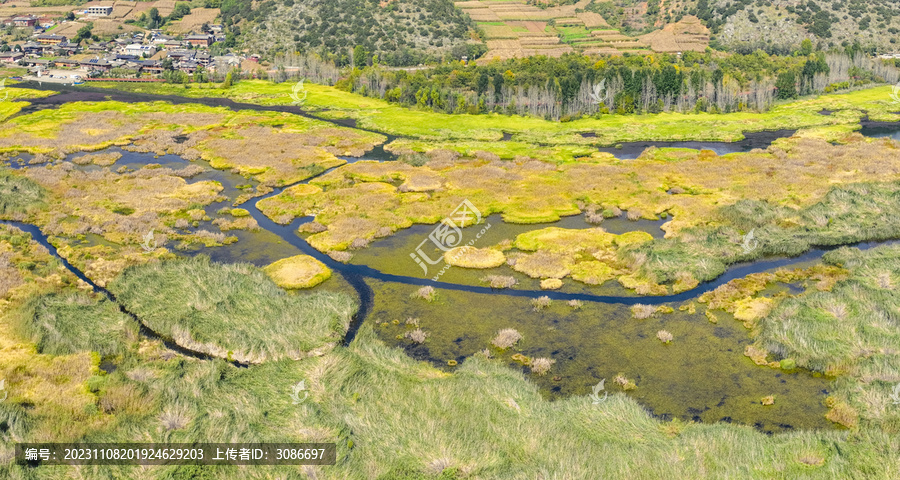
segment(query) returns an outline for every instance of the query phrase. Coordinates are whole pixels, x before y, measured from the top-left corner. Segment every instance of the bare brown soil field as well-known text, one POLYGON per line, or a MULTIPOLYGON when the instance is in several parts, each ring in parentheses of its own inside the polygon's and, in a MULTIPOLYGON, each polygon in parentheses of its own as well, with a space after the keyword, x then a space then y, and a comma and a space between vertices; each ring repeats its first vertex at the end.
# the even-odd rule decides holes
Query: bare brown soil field
POLYGON ((174 33, 188 33, 192 32, 199 33, 203 24, 210 24, 215 23, 215 20, 219 14, 219 10, 211 8, 196 8, 191 10, 191 13, 180 20, 171 24, 168 29, 174 33))
POLYGON ((61 24, 52 31, 53 34, 66 36, 68 38, 74 37, 79 29, 87 24, 77 21, 72 22, 68 22, 61 24))
POLYGON ((113 11, 110 17, 117 19, 123 19, 129 15, 134 8, 136 2, 116 2, 114 5, 113 11))
POLYGON ((125 24, 121 19, 110 19, 100 18, 102 19, 92 20, 93 24, 92 33, 99 35, 113 35, 124 32, 142 31, 143 29, 134 25, 125 24))
POLYGON ((687 16, 678 22, 667 26, 660 30, 641 36, 641 40, 650 45, 653 50, 659 52, 704 51, 709 44, 709 30, 701 24, 698 18, 693 16, 687 16))
POLYGON ((519 32, 519 37, 526 36, 536 35, 541 36, 547 36, 546 30, 547 22, 531 21, 512 21, 506 23, 512 27, 521 27, 527 29, 529 33, 519 32))
POLYGON ((482 25, 486 39, 513 39, 518 38, 518 36, 509 25, 502 26, 490 25, 482 25))
POLYGON ((161 16, 166 17, 170 15, 174 9, 177 0, 159 0, 151 5, 158 9, 161 16))
POLYGON ((591 12, 581 12, 576 15, 584 24, 587 28, 605 27, 609 27, 609 25, 603 17, 599 14, 591 12))

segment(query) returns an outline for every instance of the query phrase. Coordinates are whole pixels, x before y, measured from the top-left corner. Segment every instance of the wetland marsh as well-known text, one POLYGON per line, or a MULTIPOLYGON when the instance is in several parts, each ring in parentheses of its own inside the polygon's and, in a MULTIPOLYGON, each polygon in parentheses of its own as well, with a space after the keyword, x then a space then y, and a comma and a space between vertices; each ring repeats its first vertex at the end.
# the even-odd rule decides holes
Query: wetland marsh
MULTIPOLYGON (((7 175, 18 183, 0 192, 36 189, 35 201, 5 209, 4 224, 19 227, 61 261, 60 278, 51 288, 33 280, 14 287, 34 295, 51 290, 112 291, 116 296, 94 302, 118 302, 152 334, 139 338, 127 332, 102 354, 104 387, 90 390, 96 401, 138 390, 153 392, 149 404, 125 403, 102 411, 150 435, 198 441, 216 430, 214 418, 241 415, 214 399, 190 405, 178 400, 172 355, 201 353, 179 361, 212 393, 238 385, 263 406, 250 408, 252 418, 269 425, 269 407, 281 415, 270 432, 239 429, 252 438, 340 438, 339 458, 345 473, 380 455, 368 449, 386 434, 413 437, 434 457, 441 441, 455 446, 455 457, 479 464, 486 478, 505 478, 510 462, 462 446, 467 409, 485 418, 529 414, 509 421, 527 427, 519 434, 504 431, 501 449, 512 454, 528 435, 574 422, 586 431, 623 432, 615 441, 649 435, 653 440, 639 448, 686 454, 690 433, 712 443, 747 435, 791 473, 822 466, 822 473, 846 472, 863 460, 888 473, 897 454, 867 452, 856 457, 816 444, 858 436, 863 445, 895 446, 900 413, 890 411, 885 401, 900 353, 890 344, 899 338, 896 316, 882 309, 899 277, 893 262, 900 237, 900 169, 892 130, 854 132, 846 125, 854 103, 830 97, 783 109, 843 105, 802 129, 752 136, 743 144, 699 143, 622 148, 623 155, 609 155, 565 132, 519 151, 541 157, 510 158, 510 145, 451 150, 442 142, 411 136, 413 126, 382 129, 378 113, 360 107, 353 124, 330 124, 339 107, 346 113, 363 100, 352 95, 297 120, 294 110, 212 101, 185 114, 189 100, 127 94, 46 96, 61 112, 25 108, 8 120, 31 133, 19 136, 0 131, 7 175), (476 247, 502 260, 484 268, 432 267, 426 273, 410 256, 463 199, 478 207, 483 221, 460 230, 467 241, 480 229, 476 247), (301 255, 316 259, 332 275, 311 289, 280 289, 262 268, 301 255), (410 417, 424 422, 439 410, 457 413, 446 430, 458 438, 421 438, 422 432, 396 432, 410 417), (310 378, 316 405, 291 414, 283 394, 299 378, 310 378), (853 325, 854 338, 818 325, 823 316, 853 325), (148 418, 185 417, 175 428, 135 427, 148 418), (591 404, 587 395, 604 379, 609 403, 591 404), (848 305, 848 297, 865 288, 868 313, 848 305), (502 349, 495 338, 507 328, 520 337, 502 349), (799 315, 814 319, 790 330, 783 326, 799 315), (389 419, 376 427, 362 420, 367 414, 389 419), (106 119, 97 132, 82 127, 96 119, 106 119), (876 315, 878 325, 867 325, 859 315, 876 315), (823 459, 810 468, 798 455, 823 459), (372 399, 389 397, 396 403, 375 406, 372 399), (566 154, 546 162, 538 152, 566 154)), ((41 326, 41 311, 18 306, 23 292, 5 300, 24 325, 41 326)), ((574 446, 595 433, 556 434, 548 443, 574 446)), ((310 96, 314 107, 338 94, 315 85, 310 96)), ((725 476, 746 461, 739 453, 734 464, 715 466, 725 476)), ((582 474, 609 474, 604 466, 584 464, 582 474)), ((18 344, 14 333, 2 330, 4 349, 18 344)), ((48 401, 35 392, 13 397, 39 403, 48 401)), ((92 352, 90 346, 73 345, 65 354, 92 352)), ((109 423, 103 434, 118 439, 121 430, 109 423)), ((418 454, 403 453, 404 462, 422 464, 418 454)), ((506 140, 532 142, 519 130, 506 140)), ((21 375, 10 382, 16 392, 25 381, 21 375)), ((601 442, 576 455, 600 452, 601 442)), ((564 465, 534 452, 555 469, 564 465)), ((647 459, 661 471, 674 466, 647 459)), ((869 91, 852 101, 873 101, 869 91)), ((640 471, 635 464, 615 471, 640 471)))

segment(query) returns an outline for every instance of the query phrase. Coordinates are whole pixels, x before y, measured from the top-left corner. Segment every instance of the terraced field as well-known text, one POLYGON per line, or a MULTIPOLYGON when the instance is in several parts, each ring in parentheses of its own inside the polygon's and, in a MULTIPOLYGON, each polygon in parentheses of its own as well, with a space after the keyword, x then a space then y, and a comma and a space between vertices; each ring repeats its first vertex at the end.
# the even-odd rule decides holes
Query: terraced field
POLYGON ((584 10, 591 4, 593 0, 581 0, 575 4, 552 7, 543 9, 520 0, 475 0, 454 3, 475 21, 484 32, 488 51, 482 58, 483 63, 498 59, 518 58, 536 55, 560 56, 565 53, 576 51, 588 54, 607 54, 691 51, 703 51, 709 43, 709 32, 696 17, 688 16, 676 23, 667 25, 662 29, 640 37, 628 36, 609 24, 601 14, 584 10))

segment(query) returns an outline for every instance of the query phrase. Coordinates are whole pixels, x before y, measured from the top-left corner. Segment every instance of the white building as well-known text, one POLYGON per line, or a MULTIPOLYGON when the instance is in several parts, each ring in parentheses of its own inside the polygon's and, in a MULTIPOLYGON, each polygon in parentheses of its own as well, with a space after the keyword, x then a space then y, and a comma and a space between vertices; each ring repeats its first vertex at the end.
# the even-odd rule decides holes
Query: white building
POLYGON ((124 54, 129 55, 141 56, 146 53, 148 57, 154 55, 157 51, 156 47, 149 45, 131 44, 126 46, 123 50, 124 54))
POLYGON ((85 9, 85 14, 89 15, 106 16, 112 15, 113 7, 111 6, 92 6, 85 9))

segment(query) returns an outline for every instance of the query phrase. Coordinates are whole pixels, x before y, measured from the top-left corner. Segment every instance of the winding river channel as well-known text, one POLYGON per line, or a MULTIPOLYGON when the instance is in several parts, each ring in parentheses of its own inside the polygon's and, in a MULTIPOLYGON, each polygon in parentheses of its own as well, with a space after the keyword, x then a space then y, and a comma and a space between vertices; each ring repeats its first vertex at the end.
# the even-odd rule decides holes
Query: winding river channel
MULTIPOLYGON (((220 262, 246 261, 260 266, 297 253, 311 255, 331 268, 357 294, 361 305, 345 337, 345 344, 351 343, 362 323, 373 317, 380 338, 413 356, 446 367, 487 346, 484 340, 499 328, 515 325, 530 340, 523 351, 530 356, 545 356, 560 359, 554 375, 533 379, 553 399, 585 394, 597 380, 624 373, 641 385, 658 385, 628 392, 660 418, 680 417, 700 421, 738 421, 771 432, 800 428, 829 428, 822 401, 829 388, 828 380, 803 372, 787 373, 750 364, 741 351, 750 342, 744 328, 732 320, 711 326, 702 315, 681 312, 642 323, 630 321, 628 306, 636 304, 662 305, 688 302, 734 279, 774 269, 806 266, 820 259, 828 248, 815 248, 795 258, 766 258, 730 266, 726 273, 689 291, 663 296, 639 296, 631 294, 598 294, 588 287, 575 290, 545 291, 526 283, 525 288, 496 289, 476 284, 471 278, 449 275, 437 280, 418 275, 406 245, 426 236, 433 226, 418 225, 373 244, 369 249, 359 252, 352 263, 341 263, 311 247, 296 231, 313 217, 295 218, 290 224, 280 225, 261 213, 257 203, 283 192, 285 185, 243 204, 259 225, 260 231, 234 231, 239 241, 227 246, 185 252, 189 254, 203 253, 220 262), (391 319, 420 318, 434 336, 426 345, 411 345, 400 340, 402 332, 391 319), (561 301, 578 300, 586 305, 576 311, 561 304, 540 313, 532 312, 530 299, 542 296, 561 301), (409 293, 422 286, 432 286, 440 293, 441 301, 433 303, 410 301, 409 293), (663 327, 675 334, 676 342, 661 353, 654 332, 663 327), (773 393, 789 401, 761 411, 752 400, 773 393), (376 268, 375 264, 410 264, 402 268, 376 268)), ((96 89, 87 92, 74 90, 32 102, 37 109, 69 102, 113 100, 135 102, 158 100, 256 110, 288 112, 320 119, 291 106, 268 107, 234 102, 230 100, 141 95, 96 89)), ((124 155, 116 164, 137 168, 151 163, 174 168, 197 164, 206 170, 188 181, 218 180, 229 200, 205 207, 210 218, 242 192, 236 187, 249 181, 235 174, 211 169, 204 161, 191 162, 173 155, 160 156, 116 150, 124 155)), ((4 221, 31 234, 80 279, 115 303, 115 297, 61 257, 43 232, 33 224, 4 221)), ((658 236, 660 222, 605 223, 609 230, 641 229, 658 236)), ((552 225, 509 226, 494 216, 486 219, 500 233, 540 228, 552 225)), ((201 359, 207 356, 183 348, 142 326, 144 335, 163 340, 169 348, 201 359)), ((580 217, 569 217, 554 224, 570 228, 589 228, 580 217)), ((347 161, 367 160, 390 161, 393 157, 380 148, 375 153, 347 161)), ((866 242, 850 245, 864 249, 888 242, 866 242)), ((723 148, 717 143, 708 145, 698 143, 690 148, 723 148)), ((767 136, 767 142, 786 134, 780 131, 767 136)), ((877 131, 878 136, 896 135, 896 131, 877 131)), ((754 149, 766 143, 753 136, 754 149)), ((119 304, 122 311, 141 321, 119 304)), ((512 360, 510 366, 522 368, 512 360)), ((783 290, 801 287, 785 286, 783 290)))

